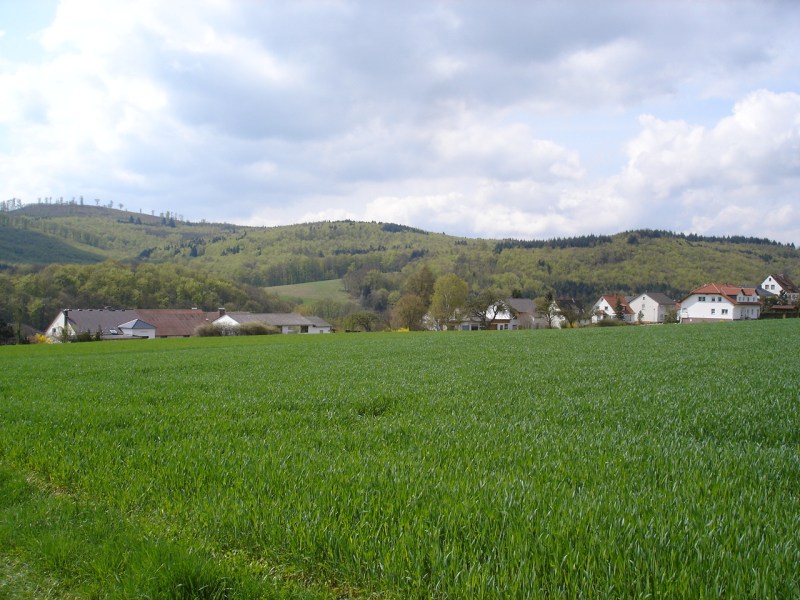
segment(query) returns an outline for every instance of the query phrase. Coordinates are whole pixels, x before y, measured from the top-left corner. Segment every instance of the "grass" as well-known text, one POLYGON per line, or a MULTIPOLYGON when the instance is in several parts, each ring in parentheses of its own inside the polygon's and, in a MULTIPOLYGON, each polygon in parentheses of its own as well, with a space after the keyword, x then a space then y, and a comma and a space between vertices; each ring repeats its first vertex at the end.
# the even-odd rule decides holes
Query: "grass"
POLYGON ((543 331, 216 338, 0 349, 4 370, 0 390, 0 575, 22 591, 50 586, 78 597, 250 597, 547 598, 602 597, 638 598, 797 597, 800 593, 800 449, 800 374, 796 366, 800 320, 715 325, 543 331))
POLYGON ((344 303, 349 302, 351 299, 344 289, 341 278, 331 280, 289 285, 275 286, 264 288, 269 292, 277 294, 281 299, 290 300, 300 300, 304 303, 312 303, 316 301, 324 301, 331 300, 344 303))

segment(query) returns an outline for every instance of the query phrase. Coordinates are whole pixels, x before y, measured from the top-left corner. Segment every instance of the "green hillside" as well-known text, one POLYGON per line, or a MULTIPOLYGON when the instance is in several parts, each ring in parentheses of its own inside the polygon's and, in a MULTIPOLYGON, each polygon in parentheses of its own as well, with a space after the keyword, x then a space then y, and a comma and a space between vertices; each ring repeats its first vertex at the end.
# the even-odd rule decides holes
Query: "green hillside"
POLYGON ((12 264, 27 263, 38 264, 54 262, 77 263, 89 263, 103 261, 104 257, 96 253, 90 252, 74 246, 56 237, 35 231, 11 227, 4 225, 0 221, 0 264, 12 264))
POLYGON ((342 279, 336 279, 322 281, 288 285, 280 286, 267 287, 265 291, 276 294, 281 299, 289 301, 311 302, 329 299, 341 302, 345 302, 349 300, 349 296, 344 289, 342 279))
MULTIPOLYGON (((194 223, 178 220, 175 215, 145 215, 106 207, 67 205, 33 205, 0 214, 0 264, 5 265, 6 280, 0 279, 0 287, 14 290, 7 297, 23 298, 30 315, 38 298, 38 314, 50 312, 54 306, 88 301, 116 305, 148 299, 156 307, 186 305, 215 309, 218 301, 234 308, 276 306, 277 295, 295 304, 298 299, 327 318, 337 318, 360 307, 385 315, 400 295, 409 276, 425 264, 435 276, 453 272, 468 283, 470 290, 493 289, 502 294, 535 297, 548 293, 591 303, 602 293, 663 292, 678 299, 696 287, 712 281, 755 286, 770 273, 781 273, 800 281, 800 252, 793 246, 759 238, 695 236, 648 230, 550 240, 495 240, 462 238, 394 224, 347 221, 311 223, 277 227, 248 227, 230 224, 194 223), (61 285, 63 265, 109 260, 131 282, 145 266, 149 276, 168 267, 174 272, 158 274, 161 283, 203 277, 215 280, 217 290, 226 282, 237 288, 222 294, 206 294, 194 284, 182 284, 181 290, 152 288, 122 295, 96 279, 108 276, 109 270, 86 266, 69 270, 70 286, 61 285), (283 287, 341 279, 346 295, 321 283, 304 289, 283 287), (275 293, 264 298, 264 287, 275 293)), ((0 306, 0 317, 21 310, 0 306)))

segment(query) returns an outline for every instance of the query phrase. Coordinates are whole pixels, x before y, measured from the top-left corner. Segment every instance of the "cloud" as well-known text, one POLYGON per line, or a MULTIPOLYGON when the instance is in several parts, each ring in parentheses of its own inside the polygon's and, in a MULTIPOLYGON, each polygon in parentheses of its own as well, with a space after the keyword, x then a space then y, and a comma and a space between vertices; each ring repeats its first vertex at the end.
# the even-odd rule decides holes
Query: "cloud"
MULTIPOLYGON (((732 113, 709 128, 680 121, 666 121, 650 116, 640 117, 641 133, 628 144, 629 163, 619 179, 618 188, 624 195, 645 204, 657 212, 673 210, 684 225, 724 234, 723 227, 733 228, 737 233, 752 230, 753 224, 763 220, 754 218, 755 213, 792 215, 798 200, 797 190, 800 183, 800 95, 788 92, 782 94, 761 90, 747 95, 734 105, 732 113)), ((767 232, 782 238, 780 222, 772 222, 767 232)))
POLYGON ((628 2, 498 3, 305 1, 288 3, 221 0, 115 3, 98 0, 62 0, 46 29, 28 35, 40 41, 41 57, 0 61, 0 181, 6 197, 83 196, 123 202, 129 208, 168 210, 196 219, 274 224, 321 218, 383 219, 461 235, 504 237, 546 237, 610 232, 638 227, 747 233, 798 242, 798 89, 800 85, 800 6, 793 3, 694 3, 642 5, 628 2), (753 206, 765 208, 771 218, 753 219, 753 206))

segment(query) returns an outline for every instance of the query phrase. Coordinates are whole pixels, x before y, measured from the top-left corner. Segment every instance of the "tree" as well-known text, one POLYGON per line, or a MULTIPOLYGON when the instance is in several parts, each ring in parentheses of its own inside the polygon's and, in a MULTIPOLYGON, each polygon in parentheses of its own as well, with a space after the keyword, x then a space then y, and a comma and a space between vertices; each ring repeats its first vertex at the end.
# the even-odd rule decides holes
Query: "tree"
POLYGON ((624 308, 621 297, 617 295, 616 302, 614 308, 615 315, 618 320, 624 320, 624 314, 625 316, 624 308))
POLYGON ((430 314, 437 330, 443 330, 447 324, 453 321, 458 311, 465 307, 467 299, 468 287, 466 282, 453 273, 448 273, 437 278, 434 285, 430 306, 430 314))
POLYGON ((536 299, 535 304, 536 315, 544 319, 547 325, 547 328, 552 328, 554 323, 560 317, 560 311, 554 299, 552 292, 548 292, 544 297, 540 297, 536 299))
POLYGON ((358 311, 347 316, 344 320, 344 324, 347 330, 354 331, 362 331, 369 332, 373 331, 380 322, 380 318, 375 312, 363 310, 365 311, 358 311))
POLYGON ((585 312, 581 305, 574 299, 569 298, 567 299, 563 299, 559 301, 559 305, 561 316, 565 319, 569 326, 571 328, 575 327, 576 323, 585 317, 585 312))
POLYGON ((0 318, 0 345, 10 344, 14 343, 15 339, 15 333, 11 324, 0 318))
POLYGON ((478 321, 480 325, 480 329, 489 329, 490 324, 497 318, 499 314, 506 312, 511 313, 513 310, 504 299, 499 291, 492 289, 486 289, 471 296, 468 300, 466 306, 467 314, 478 321))
POLYGON ((406 294, 400 298, 392 311, 392 321, 394 326, 400 328, 406 328, 410 330, 417 330, 422 329, 422 321, 427 311, 427 307, 422 298, 414 294, 406 294))
POLYGON ((422 300, 426 307, 430 305, 431 299, 434 291, 435 277, 427 264, 424 264, 408 276, 403 286, 404 292, 407 294, 416 296, 422 300))

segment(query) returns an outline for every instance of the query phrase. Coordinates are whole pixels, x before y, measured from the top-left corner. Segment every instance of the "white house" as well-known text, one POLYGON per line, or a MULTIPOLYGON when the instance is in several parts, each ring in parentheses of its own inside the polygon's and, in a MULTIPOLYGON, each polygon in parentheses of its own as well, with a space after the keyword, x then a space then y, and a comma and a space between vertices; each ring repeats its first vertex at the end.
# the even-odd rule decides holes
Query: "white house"
POLYGON ((677 307, 676 302, 664 294, 645 292, 628 301, 629 306, 633 312, 635 320, 642 323, 664 323, 667 315, 670 311, 675 311, 677 307))
POLYGON ((634 323, 636 313, 632 310, 627 299, 623 296, 618 294, 616 295, 603 295, 594 305, 591 312, 591 323, 597 323, 605 319, 609 319, 618 318, 616 309, 619 304, 622 311, 622 321, 629 323, 634 323))
POLYGON ((267 314, 231 313, 232 317, 222 309, 211 314, 198 309, 141 309, 137 310, 104 308, 100 309, 63 309, 47 328, 46 335, 56 342, 83 334, 100 335, 104 340, 149 339, 167 337, 188 337, 194 335, 197 328, 210 323, 237 328, 241 323, 260 322, 279 327, 282 333, 330 333, 332 329, 330 324, 318 317, 293 314, 267 314))
POLYGON ((220 310, 220 316, 213 321, 213 325, 225 328, 235 328, 245 323, 262 323, 279 328, 282 334, 292 334, 299 333, 308 334, 331 333, 333 327, 324 320, 318 317, 312 316, 307 317, 296 313, 256 313, 234 312, 230 313, 220 310))
POLYGON ((117 310, 113 309, 63 309, 49 325, 45 331, 45 335, 55 342, 75 337, 82 334, 99 335, 105 339, 134 339, 129 335, 124 334, 119 326, 123 324, 128 324, 140 318, 135 311, 124 309, 117 310))
POLYGON ((796 303, 800 297, 800 288, 796 285, 783 274, 771 274, 761 283, 760 287, 771 294, 778 295, 784 291, 787 298, 790 303, 796 303))
POLYGON ((760 315, 761 304, 755 288, 747 288, 725 284, 719 284, 711 283, 694 290, 680 302, 680 323, 691 323, 758 319, 760 315))

